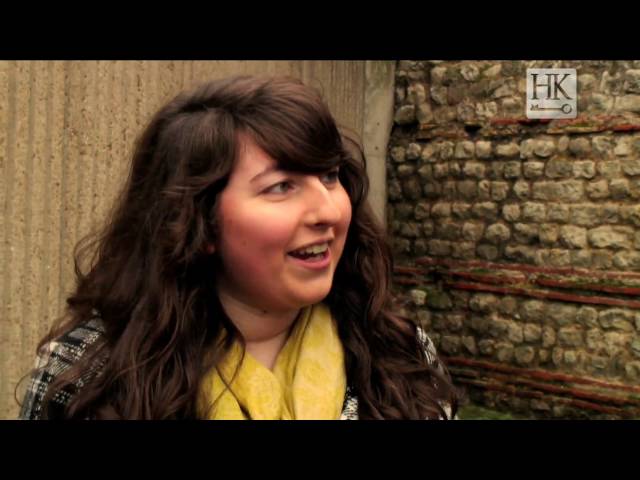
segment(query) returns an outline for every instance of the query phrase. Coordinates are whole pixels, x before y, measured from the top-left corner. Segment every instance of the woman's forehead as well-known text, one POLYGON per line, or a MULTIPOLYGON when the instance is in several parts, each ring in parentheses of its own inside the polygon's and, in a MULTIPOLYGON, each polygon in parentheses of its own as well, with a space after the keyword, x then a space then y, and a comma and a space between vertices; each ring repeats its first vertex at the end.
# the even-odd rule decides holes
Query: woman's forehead
POLYGON ((340 156, 330 156, 327 151, 327 159, 312 159, 303 150, 297 152, 282 150, 282 158, 275 158, 261 147, 251 134, 240 132, 237 137, 237 156, 230 177, 230 181, 238 180, 255 182, 255 176, 261 176, 276 171, 291 173, 308 174, 322 172, 341 164, 340 156))
POLYGON ((261 148, 248 136, 239 139, 238 146, 238 155, 233 169, 231 173, 231 177, 247 178, 252 179, 264 172, 278 169, 279 166, 277 161, 261 148))

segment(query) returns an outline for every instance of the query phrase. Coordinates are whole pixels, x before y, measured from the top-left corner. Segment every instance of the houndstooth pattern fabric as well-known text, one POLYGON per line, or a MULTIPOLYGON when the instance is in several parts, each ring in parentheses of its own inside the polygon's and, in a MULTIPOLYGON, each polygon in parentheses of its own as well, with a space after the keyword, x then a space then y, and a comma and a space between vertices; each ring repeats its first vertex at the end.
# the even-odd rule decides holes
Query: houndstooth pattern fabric
MULTIPOLYGON (((358 420, 358 399, 351 387, 347 387, 347 390, 340 420, 358 420)), ((421 327, 417 327, 417 337, 424 350, 425 355, 429 363, 434 364, 437 360, 437 354, 436 349, 432 341, 427 334, 421 327)), ((444 406, 445 411, 450 418, 451 411, 449 406, 444 406)))
MULTIPOLYGON (((80 359, 90 345, 97 341, 104 332, 102 321, 98 317, 94 317, 84 324, 68 332, 59 338, 44 345, 42 350, 37 357, 35 364, 36 371, 31 377, 21 408, 19 419, 32 420, 40 419, 42 415, 42 401, 49 387, 56 377, 69 368, 80 359)), ((54 395, 52 399, 52 416, 62 415, 64 409, 77 389, 82 388, 86 382, 99 373, 100 363, 95 368, 86 373, 77 381, 73 387, 68 387, 54 395)))
MULTIPOLYGON (((26 392, 19 416, 23 420, 37 420, 42 418, 42 401, 49 386, 57 376, 70 367, 80 359, 90 345, 97 341, 104 332, 104 327, 100 318, 94 317, 87 323, 67 333, 58 339, 45 345, 43 349, 37 357, 35 367, 38 369, 31 379, 26 392)), ((52 417, 62 417, 65 407, 72 397, 73 393, 83 386, 87 381, 99 373, 99 367, 104 364, 100 364, 87 373, 74 386, 56 394, 52 400, 52 417)), ((346 392, 340 420, 358 420, 358 399, 352 388, 348 386, 346 392)), ((424 348, 425 354, 430 363, 434 363, 437 357, 436 349, 425 331, 418 327, 418 338, 424 348)))

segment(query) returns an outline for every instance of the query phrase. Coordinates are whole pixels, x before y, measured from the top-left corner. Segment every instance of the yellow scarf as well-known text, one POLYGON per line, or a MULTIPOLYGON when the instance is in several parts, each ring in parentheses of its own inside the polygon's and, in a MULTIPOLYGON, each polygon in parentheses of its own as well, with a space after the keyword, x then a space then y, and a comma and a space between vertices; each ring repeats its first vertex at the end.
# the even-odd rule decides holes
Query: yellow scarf
POLYGON ((246 352, 230 389, 226 389, 221 376, 229 383, 242 357, 242 349, 237 340, 217 368, 213 368, 204 378, 199 398, 199 406, 202 417, 208 419, 281 419, 285 420, 304 419, 336 419, 340 417, 346 389, 346 376, 344 362, 344 354, 335 323, 327 306, 321 303, 303 309, 277 359, 272 372, 246 352))

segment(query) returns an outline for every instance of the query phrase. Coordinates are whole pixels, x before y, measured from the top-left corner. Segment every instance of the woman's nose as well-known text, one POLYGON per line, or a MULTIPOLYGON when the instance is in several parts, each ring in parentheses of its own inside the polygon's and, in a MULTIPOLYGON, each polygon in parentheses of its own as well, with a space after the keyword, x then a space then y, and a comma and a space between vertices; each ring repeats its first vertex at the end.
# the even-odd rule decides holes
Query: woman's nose
POLYGON ((339 222, 342 215, 334 197, 333 190, 327 187, 323 182, 316 178, 309 187, 307 197, 306 222, 310 225, 332 225, 339 222))

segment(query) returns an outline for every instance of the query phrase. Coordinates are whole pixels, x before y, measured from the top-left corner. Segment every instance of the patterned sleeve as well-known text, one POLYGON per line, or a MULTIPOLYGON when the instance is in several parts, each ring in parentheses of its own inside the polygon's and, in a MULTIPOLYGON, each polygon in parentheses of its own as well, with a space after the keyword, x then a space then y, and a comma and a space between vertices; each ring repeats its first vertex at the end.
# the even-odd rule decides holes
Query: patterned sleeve
POLYGON ((340 418, 340 420, 358 420, 358 399, 351 387, 348 386, 347 388, 340 418))
MULTIPOLYGON (((42 418, 43 399, 55 378, 79 360, 89 345, 95 342, 103 332, 102 325, 99 319, 92 319, 87 323, 68 332, 61 337, 44 345, 37 357, 34 372, 30 378, 18 418, 22 420, 37 420, 42 418)), ((67 405, 73 394, 73 390, 82 387, 89 376, 85 375, 77 381, 74 388, 66 388, 56 393, 51 400, 50 410, 51 418, 61 418, 67 405)))
MULTIPOLYGON (((417 335, 420 342, 424 349, 425 355, 430 364, 435 365, 440 372, 444 373, 444 369, 441 362, 438 360, 438 356, 437 351, 433 342, 427 334, 422 328, 418 326, 417 329, 417 335)), ((447 414, 447 417, 451 417, 451 407, 449 404, 441 405, 447 414)), ((458 419, 457 415, 452 419, 456 420, 458 419)))
MULTIPOLYGON (((424 349, 425 355, 429 363, 433 364, 437 363, 438 358, 437 353, 435 346, 430 338, 422 328, 418 326, 417 329, 417 333, 418 339, 424 349)), ((441 369, 439 362, 438 365, 441 369)))

